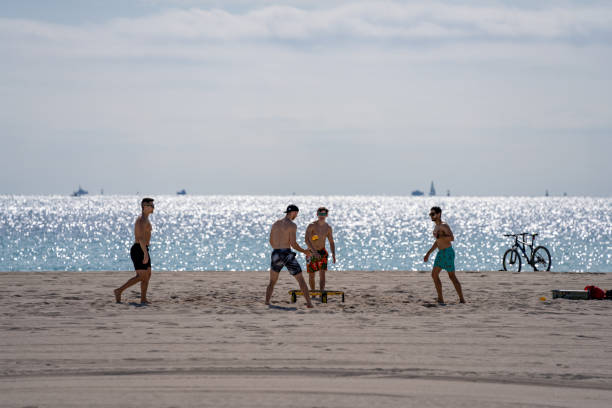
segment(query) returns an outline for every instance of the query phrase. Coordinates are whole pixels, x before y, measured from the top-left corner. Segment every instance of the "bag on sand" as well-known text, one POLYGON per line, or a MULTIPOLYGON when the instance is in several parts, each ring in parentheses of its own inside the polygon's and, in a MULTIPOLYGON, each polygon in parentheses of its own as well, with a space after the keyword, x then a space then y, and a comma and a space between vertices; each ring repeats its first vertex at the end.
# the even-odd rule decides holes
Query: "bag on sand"
POLYGON ((605 292, 600 288, 596 286, 590 285, 592 286, 587 286, 583 289, 588 291, 589 295, 589 299, 600 299, 598 300, 604 299, 605 295, 605 292))
POLYGON ((607 290, 606 293, 606 299, 612 300, 612 290, 607 290))

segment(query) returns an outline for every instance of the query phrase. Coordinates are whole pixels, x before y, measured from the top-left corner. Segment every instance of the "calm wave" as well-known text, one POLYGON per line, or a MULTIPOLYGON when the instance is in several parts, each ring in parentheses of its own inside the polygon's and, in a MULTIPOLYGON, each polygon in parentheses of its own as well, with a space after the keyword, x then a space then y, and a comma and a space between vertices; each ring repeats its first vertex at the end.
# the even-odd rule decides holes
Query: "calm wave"
MULTIPOLYGON (((315 219, 315 209, 323 204, 330 209, 329 223, 333 226, 339 262, 329 268, 340 270, 429 270, 432 263, 424 265, 423 256, 432 243, 432 224, 427 215, 431 205, 440 205, 444 211, 443 215, 455 232, 456 265, 458 270, 501 270, 501 256, 510 243, 503 233, 531 231, 540 233, 537 242, 552 250, 552 271, 578 271, 611 272, 612 198, 434 197, 338 196, 316 197, 312 196, 156 196, 156 212, 150 217, 154 227, 151 249, 154 270, 267 270, 269 266, 268 234, 270 225, 281 216, 288 203, 295 203, 302 209, 297 219, 298 239, 301 244, 306 224, 315 219)), ((133 241, 133 223, 139 212, 139 198, 134 196, 93 196, 87 197, 39 196, 0 196, 0 271, 70 270, 131 270, 129 249, 133 241)))

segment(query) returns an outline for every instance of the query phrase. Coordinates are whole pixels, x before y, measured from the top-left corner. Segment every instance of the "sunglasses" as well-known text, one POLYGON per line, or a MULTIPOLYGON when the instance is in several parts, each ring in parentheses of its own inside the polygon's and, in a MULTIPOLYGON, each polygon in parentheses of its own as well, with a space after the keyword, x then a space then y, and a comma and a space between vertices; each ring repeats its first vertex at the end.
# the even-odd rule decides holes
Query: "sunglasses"
POLYGON ((145 207, 150 207, 155 208, 155 205, 151 204, 144 204, 145 207))
POLYGON ((428 214, 430 215, 428 216, 432 217, 438 214, 436 213, 432 213, 434 212, 428 214))

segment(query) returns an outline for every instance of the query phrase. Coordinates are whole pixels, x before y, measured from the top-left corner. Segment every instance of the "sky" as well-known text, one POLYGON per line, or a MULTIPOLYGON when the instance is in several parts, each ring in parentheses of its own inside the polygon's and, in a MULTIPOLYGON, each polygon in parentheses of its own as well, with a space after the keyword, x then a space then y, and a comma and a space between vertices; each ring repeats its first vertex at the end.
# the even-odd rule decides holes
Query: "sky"
POLYGON ((405 195, 416 189, 427 191, 432 180, 440 194, 467 195, 560 195, 612 196, 612 146, 612 3, 603 1, 388 1, 104 0, 3 0, 0 4, 0 194, 69 194, 80 185, 92 193, 119 194, 172 194, 183 187, 191 194, 300 194, 315 195, 374 194, 405 195))

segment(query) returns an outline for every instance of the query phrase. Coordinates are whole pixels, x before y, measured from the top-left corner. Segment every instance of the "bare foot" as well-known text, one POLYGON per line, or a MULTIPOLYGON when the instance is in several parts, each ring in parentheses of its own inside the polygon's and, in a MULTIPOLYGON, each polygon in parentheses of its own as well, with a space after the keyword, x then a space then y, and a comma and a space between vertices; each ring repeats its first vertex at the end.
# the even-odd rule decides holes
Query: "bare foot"
POLYGON ((313 308, 315 307, 311 304, 307 304, 307 308, 313 308))
POLYGON ((270 302, 264 302, 266 303, 264 304, 269 306, 270 304, 270 302))
POLYGON ((460 303, 465 303, 467 302, 463 299, 460 299, 460 303))
POLYGON ((116 299, 116 303, 121 303, 121 291, 120 293, 119 289, 115 289, 114 292, 114 294, 116 299))
POLYGON ((445 303, 443 299, 439 299, 438 298, 437 303, 441 305, 445 305, 445 303))
POLYGON ((150 300, 149 302, 148 299, 144 299, 143 301, 142 299, 140 303, 143 305, 150 304, 150 300))

